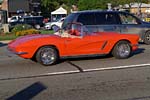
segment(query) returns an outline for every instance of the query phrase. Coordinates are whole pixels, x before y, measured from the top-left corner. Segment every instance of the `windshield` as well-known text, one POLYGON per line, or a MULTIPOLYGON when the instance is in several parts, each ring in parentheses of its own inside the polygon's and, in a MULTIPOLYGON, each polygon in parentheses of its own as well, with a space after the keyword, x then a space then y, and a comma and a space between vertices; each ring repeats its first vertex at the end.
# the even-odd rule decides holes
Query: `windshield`
POLYGON ((57 26, 52 27, 52 29, 53 29, 55 33, 53 34, 61 36, 62 37, 77 37, 75 36, 80 37, 82 37, 90 33, 87 28, 86 26, 85 26, 81 23, 69 23, 66 25, 66 29, 61 29, 57 26))
POLYGON ((73 13, 69 15, 68 15, 64 21, 62 25, 62 29, 66 30, 68 23, 72 23, 74 20, 76 15, 77 14, 73 13))

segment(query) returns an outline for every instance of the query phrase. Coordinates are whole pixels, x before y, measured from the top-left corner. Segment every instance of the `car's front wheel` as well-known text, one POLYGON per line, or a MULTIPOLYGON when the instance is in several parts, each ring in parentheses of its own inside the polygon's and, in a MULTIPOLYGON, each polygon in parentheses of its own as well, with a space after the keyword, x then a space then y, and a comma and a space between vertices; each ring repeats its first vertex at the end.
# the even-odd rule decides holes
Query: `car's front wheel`
POLYGON ((43 47, 42 47, 38 50, 36 54, 36 58, 37 62, 38 62, 46 66, 55 64, 57 61, 59 57, 58 58, 58 53, 55 47, 51 46, 45 46, 43 47))
POLYGON ((144 43, 150 45, 150 31, 147 31, 149 32, 145 33, 144 39, 144 43))
POLYGON ((128 58, 131 54, 131 47, 129 42, 125 41, 119 41, 115 46, 112 51, 112 54, 115 58, 119 59, 123 59, 128 58))

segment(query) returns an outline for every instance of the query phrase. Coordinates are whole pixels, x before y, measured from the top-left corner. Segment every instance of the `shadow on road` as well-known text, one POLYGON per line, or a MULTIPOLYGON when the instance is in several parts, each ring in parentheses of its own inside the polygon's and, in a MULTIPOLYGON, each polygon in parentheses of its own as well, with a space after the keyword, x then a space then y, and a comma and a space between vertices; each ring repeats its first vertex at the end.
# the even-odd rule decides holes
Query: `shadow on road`
POLYGON ((10 97, 5 100, 30 100, 35 96, 39 94, 41 92, 47 88, 47 87, 42 84, 43 83, 37 82, 33 84, 21 91, 17 93, 11 97, 10 97))
POLYGON ((145 49, 143 48, 139 48, 139 49, 133 52, 132 55, 133 56, 141 53, 145 53, 144 52, 145 49))
POLYGON ((128 99, 124 99, 127 100, 150 100, 150 96, 146 96, 144 97, 140 97, 128 99))
POLYGON ((0 47, 6 46, 8 44, 2 43, 0 41, 0 47))
POLYGON ((112 55, 110 54, 106 55, 101 55, 87 56, 76 56, 65 58, 60 59, 60 60, 59 64, 60 63, 68 61, 74 61, 87 60, 101 59, 105 59, 112 58, 112 55))

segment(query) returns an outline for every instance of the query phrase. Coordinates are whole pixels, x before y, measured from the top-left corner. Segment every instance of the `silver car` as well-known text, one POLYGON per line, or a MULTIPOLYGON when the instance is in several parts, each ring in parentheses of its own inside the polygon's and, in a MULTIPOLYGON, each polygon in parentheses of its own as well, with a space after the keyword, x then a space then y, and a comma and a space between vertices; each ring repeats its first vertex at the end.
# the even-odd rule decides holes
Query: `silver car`
POLYGON ((65 18, 61 18, 60 20, 56 21, 54 21, 46 23, 45 24, 44 28, 48 30, 52 29, 52 27, 57 26, 61 27, 63 22, 65 18))
POLYGON ((81 23, 87 27, 91 32, 104 31, 112 31, 117 32, 123 34, 139 34, 140 38, 139 42, 144 42, 145 44, 149 44, 150 46, 150 23, 146 22, 145 22, 141 20, 137 17, 132 14, 128 13, 129 12, 115 11, 106 11, 92 10, 88 10, 86 11, 82 11, 71 13, 71 14, 67 16, 62 25, 62 28, 65 29, 68 22, 69 23, 77 22, 81 23))

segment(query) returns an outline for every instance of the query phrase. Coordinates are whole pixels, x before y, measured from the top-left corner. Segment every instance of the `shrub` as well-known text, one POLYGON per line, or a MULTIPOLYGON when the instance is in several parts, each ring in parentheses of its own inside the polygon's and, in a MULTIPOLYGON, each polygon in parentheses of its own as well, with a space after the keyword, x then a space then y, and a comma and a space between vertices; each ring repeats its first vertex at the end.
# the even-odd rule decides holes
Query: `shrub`
POLYGON ((27 24, 19 24, 15 25, 11 32, 17 34, 15 33, 21 31, 25 30, 32 29, 32 26, 27 24))
POLYGON ((32 34, 39 34, 41 33, 37 30, 33 29, 29 29, 27 30, 19 31, 14 34, 17 36, 22 36, 32 34))

